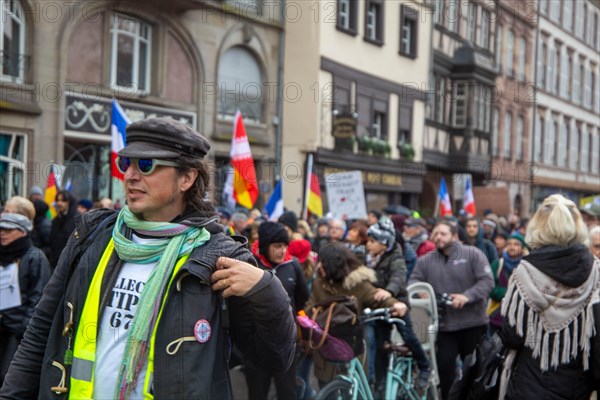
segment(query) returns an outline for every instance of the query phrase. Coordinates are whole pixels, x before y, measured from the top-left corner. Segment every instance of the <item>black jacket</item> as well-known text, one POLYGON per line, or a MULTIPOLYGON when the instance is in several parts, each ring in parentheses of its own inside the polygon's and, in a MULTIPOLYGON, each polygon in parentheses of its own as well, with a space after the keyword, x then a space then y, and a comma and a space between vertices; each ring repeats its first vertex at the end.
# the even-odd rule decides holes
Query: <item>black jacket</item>
MULTIPOLYGON (((177 274, 169 292, 156 333, 153 392, 156 399, 231 399, 231 388, 227 363, 232 341, 248 357, 259 366, 271 370, 286 370, 293 359, 296 335, 294 321, 286 294, 278 279, 271 273, 266 272, 261 280, 243 297, 230 297, 224 305, 220 295, 211 289, 210 276, 215 269, 216 260, 223 255, 256 264, 253 257, 243 246, 224 235, 222 226, 205 217, 192 217, 179 221, 188 225, 205 226, 211 233, 211 240, 195 249, 177 274), (205 318, 213 328, 211 338, 205 343, 187 342, 172 356, 165 351, 169 343, 184 336, 193 336, 196 322, 205 318)), ((71 367, 63 362, 68 339, 61 334, 70 317, 69 303, 75 307, 73 333, 76 331, 89 286, 99 260, 112 234, 113 222, 102 228, 91 245, 83 253, 67 282, 70 261, 76 252, 78 243, 97 227, 99 223, 110 215, 111 211, 100 210, 79 216, 75 231, 69 240, 27 330, 0 391, 0 399, 64 399, 67 395, 54 393, 50 387, 58 386, 63 373, 53 362, 63 365, 67 371, 66 386, 69 387, 71 367)), ((108 264, 102 285, 102 299, 110 291, 122 265, 114 253, 108 264)))
POLYGON ((36 306, 40 300, 45 286, 50 278, 51 272, 49 262, 41 250, 32 245, 18 261, 19 277, 19 285, 21 293, 21 306, 5 310, 0 312, 0 332, 7 331, 21 337, 26 329, 36 306))
POLYGON ((67 214, 63 215, 58 215, 51 221, 51 234, 50 255, 49 260, 52 267, 56 267, 60 256, 67 243, 69 238, 75 227, 75 217, 80 214, 77 211, 75 201, 71 200, 67 214))
POLYGON ((406 304, 409 304, 408 300, 407 285, 407 270, 402 251, 398 244, 396 242, 391 250, 385 252, 381 257, 378 264, 374 269, 377 277, 376 287, 382 288, 390 292, 392 296, 406 304))
POLYGON ((289 260, 285 261, 271 269, 265 265, 260 259, 257 259, 259 267, 260 267, 266 270, 272 270, 277 277, 281 282, 289 297, 294 313, 304 308, 304 306, 309 297, 309 293, 302 268, 302 267, 297 259, 294 258, 289 260))
MULTIPOLYGON (((589 400, 592 389, 600 389, 600 315, 600 304, 596 304, 593 308, 595 322, 596 336, 592 338, 592 346, 590 356, 590 370, 584 371, 582 353, 581 349, 577 358, 566 364, 561 364, 556 368, 551 368, 545 372, 541 371, 539 357, 534 358, 531 349, 524 346, 526 338, 519 336, 516 332, 516 328, 505 323, 499 333, 502 340, 506 347, 518 350, 517 356, 513 364, 513 371, 508 384, 506 399, 572 399, 589 400)), ((576 249, 543 248, 536 250, 524 258, 544 273, 568 287, 578 287, 586 281, 592 268, 593 258, 585 246, 581 245, 576 249)), ((528 315, 529 307, 525 305, 524 315, 528 315)))

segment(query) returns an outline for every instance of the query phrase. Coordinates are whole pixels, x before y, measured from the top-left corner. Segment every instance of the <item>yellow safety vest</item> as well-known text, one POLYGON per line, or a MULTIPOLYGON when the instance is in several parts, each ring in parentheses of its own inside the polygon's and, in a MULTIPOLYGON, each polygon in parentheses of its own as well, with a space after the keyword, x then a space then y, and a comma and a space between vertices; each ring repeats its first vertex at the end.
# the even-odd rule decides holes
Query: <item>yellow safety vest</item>
MULTIPOLYGON (((70 383, 69 399, 74 400, 92 399, 94 383, 94 366, 96 355, 97 333, 102 280, 109 260, 114 250, 114 243, 112 238, 104 251, 94 275, 88 291, 75 338, 70 383)), ((151 388, 154 367, 153 362, 156 331, 168 296, 164 296, 155 326, 151 336, 148 357, 148 363, 144 385, 144 399, 154 399, 151 388)), ((187 259, 188 254, 179 259, 174 269, 167 288, 168 293, 175 276, 187 259)))

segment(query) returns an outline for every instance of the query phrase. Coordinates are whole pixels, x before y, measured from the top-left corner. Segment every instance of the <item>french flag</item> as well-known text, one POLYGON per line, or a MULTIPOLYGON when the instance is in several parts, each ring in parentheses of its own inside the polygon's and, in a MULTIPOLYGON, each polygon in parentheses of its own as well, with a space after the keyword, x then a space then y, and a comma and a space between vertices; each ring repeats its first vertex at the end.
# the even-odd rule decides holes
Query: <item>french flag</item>
POLYGON ((126 126, 131 123, 123 110, 114 98, 112 103, 111 140, 111 176, 120 180, 124 180, 124 175, 117 169, 115 162, 118 152, 125 147, 126 141, 126 126))
POLYGON ((440 210, 441 216, 453 216, 452 209, 450 199, 445 180, 442 176, 440 187, 438 194, 440 198, 440 210))
POLYGON ((463 208, 468 214, 472 215, 476 215, 476 208, 471 183, 471 181, 469 177, 467 177, 465 191, 463 199, 463 208))
POLYGON ((273 192, 269 198, 263 210, 268 216, 269 221, 277 221, 284 211, 283 201, 282 194, 282 180, 280 179, 277 184, 273 192))

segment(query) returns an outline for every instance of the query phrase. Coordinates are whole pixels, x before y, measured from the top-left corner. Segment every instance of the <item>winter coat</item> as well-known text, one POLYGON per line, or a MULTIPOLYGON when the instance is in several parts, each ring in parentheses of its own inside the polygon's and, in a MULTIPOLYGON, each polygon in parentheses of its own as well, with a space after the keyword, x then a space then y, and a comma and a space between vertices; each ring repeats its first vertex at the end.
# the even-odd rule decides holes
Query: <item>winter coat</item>
POLYGON ((73 198, 69 204, 69 209, 66 215, 58 215, 51 221, 51 235, 50 233, 51 241, 50 256, 49 260, 52 267, 54 268, 57 266, 58 260, 71 234, 75 228, 75 217, 80 214, 78 212, 73 198))
POLYGON ((21 293, 21 306, 8 309, 0 312, 0 332, 7 331, 21 337, 24 333, 34 312, 35 308, 42 296, 43 290, 50 278, 51 271, 49 263, 42 251, 34 246, 31 246, 21 258, 17 261, 19 278, 19 286, 21 293))
MULTIPOLYGON (((307 316, 312 316, 312 307, 317 304, 327 300, 329 298, 341 296, 355 296, 357 300, 359 315, 364 308, 368 308, 390 307, 399 301, 392 297, 380 302, 376 301, 374 297, 376 290, 374 284, 378 281, 375 272, 366 266, 362 266, 349 273, 342 282, 330 282, 320 276, 314 280, 311 296, 305 307, 307 316)), ((313 351, 313 355, 315 375, 320 381, 328 382, 340 372, 338 365, 328 362, 317 351, 313 351)))
POLYGON ((408 294, 406 289, 407 275, 407 270, 402 251, 398 244, 395 243, 391 250, 385 252, 374 269, 377 279, 375 286, 382 288, 390 292, 392 296, 405 303, 408 304, 408 294))
MULTIPOLYGON (((593 306, 593 316, 596 335, 591 339, 590 369, 585 371, 583 367, 583 351, 579 348, 577 352, 577 357, 566 363, 560 364, 556 367, 551 367, 546 371, 542 371, 540 365, 540 356, 533 357, 533 350, 525 345, 526 338, 518 334, 515 326, 511 326, 505 321, 499 334, 505 346, 517 351, 507 389, 505 399, 568 399, 589 400, 592 390, 600 390, 600 302, 593 306)), ((593 268, 600 268, 600 263, 593 264, 593 258, 582 244, 571 248, 561 248, 554 246, 535 250, 524 259, 546 275, 565 285, 565 289, 578 287, 586 282, 593 268)), ((527 317, 531 308, 525 304, 523 315, 525 319, 523 326, 527 326, 527 317)), ((563 348, 564 343, 562 338, 559 344, 559 349, 563 348)), ((578 316, 579 326, 581 327, 581 317, 578 316)), ((513 302, 507 296, 504 301, 513 302)), ((554 301, 548 297, 549 302, 554 301)))
MULTIPOLYGON (((287 370, 293 358, 296 338, 295 326, 288 298, 279 280, 271 272, 265 272, 261 280, 243 297, 230 297, 225 301, 211 288, 210 277, 220 256, 235 258, 255 265, 255 261, 248 250, 223 233, 223 229, 212 212, 184 217, 178 222, 207 229, 211 234, 209 241, 194 250, 174 278, 163 309, 163 317, 158 323, 155 341, 153 394, 158 399, 215 399, 227 399, 233 397, 227 364, 232 342, 250 359, 262 368, 275 371, 287 370), (195 322, 206 319, 212 328, 210 339, 204 343, 196 341, 183 343, 180 349, 172 356, 167 353, 168 344, 185 336, 194 336, 195 322)), ((103 227, 80 257, 69 279, 69 266, 82 240, 113 212, 99 209, 80 216, 76 224, 76 230, 69 240, 19 347, 0 393, 0 399, 65 399, 66 395, 56 393, 50 389, 60 384, 63 374, 57 363, 66 370, 66 386, 69 387, 71 366, 64 362, 67 339, 61 334, 70 317, 69 303, 73 305, 73 332, 76 332, 87 293, 99 260, 112 235, 113 223, 103 227)), ((102 286, 101 299, 111 290, 123 263, 114 253, 108 263, 102 286)))
POLYGON ((474 246, 481 250, 487 259, 490 264, 497 260, 498 256, 497 251, 493 243, 489 240, 484 237, 483 229, 479 223, 479 228, 476 240, 472 242, 467 241, 465 244, 474 246))
POLYGON ((489 295, 494 286, 494 280, 489 263, 482 252, 473 246, 465 246, 456 241, 449 250, 449 256, 438 250, 427 254, 419 259, 408 283, 425 282, 431 284, 436 294, 454 294, 461 293, 469 298, 469 302, 461 309, 448 308, 445 316, 440 321, 440 331, 445 332, 456 331, 485 325, 489 322, 486 311, 489 295))
POLYGON ((35 247, 39 248, 45 254, 48 259, 51 254, 51 247, 52 243, 51 236, 51 220, 44 216, 43 216, 38 219, 37 216, 34 222, 34 228, 31 234, 31 238, 35 247))
POLYGON ((265 265, 265 262, 257 257, 259 267, 266 270, 272 270, 273 272, 281 282, 289 298, 294 314, 299 310, 303 309, 305 304, 309 297, 308 287, 305 280, 303 270, 298 260, 294 258, 290 258, 273 267, 265 265))

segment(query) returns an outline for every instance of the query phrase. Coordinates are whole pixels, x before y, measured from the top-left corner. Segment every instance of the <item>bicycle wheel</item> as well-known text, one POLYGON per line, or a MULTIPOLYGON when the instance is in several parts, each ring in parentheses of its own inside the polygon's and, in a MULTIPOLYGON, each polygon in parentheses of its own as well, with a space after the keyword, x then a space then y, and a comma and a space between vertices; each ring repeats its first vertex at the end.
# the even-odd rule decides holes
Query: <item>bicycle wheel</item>
POLYGON ((317 394, 315 400, 347 400, 352 398, 351 392, 352 384, 347 381, 339 379, 334 379, 320 390, 317 394))

